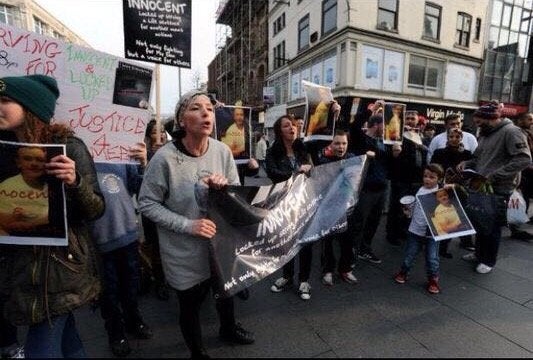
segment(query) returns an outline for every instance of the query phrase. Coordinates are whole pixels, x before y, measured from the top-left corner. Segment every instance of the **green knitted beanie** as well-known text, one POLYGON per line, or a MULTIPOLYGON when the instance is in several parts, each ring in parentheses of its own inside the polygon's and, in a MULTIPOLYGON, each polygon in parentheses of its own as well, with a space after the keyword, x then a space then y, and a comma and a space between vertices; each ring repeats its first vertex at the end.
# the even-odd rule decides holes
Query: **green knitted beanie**
POLYGON ((0 96, 5 96, 17 102, 38 117, 39 119, 48 124, 54 115, 56 102, 60 94, 56 80, 51 77, 43 75, 30 75, 28 76, 6 77, 0 79, 0 96))

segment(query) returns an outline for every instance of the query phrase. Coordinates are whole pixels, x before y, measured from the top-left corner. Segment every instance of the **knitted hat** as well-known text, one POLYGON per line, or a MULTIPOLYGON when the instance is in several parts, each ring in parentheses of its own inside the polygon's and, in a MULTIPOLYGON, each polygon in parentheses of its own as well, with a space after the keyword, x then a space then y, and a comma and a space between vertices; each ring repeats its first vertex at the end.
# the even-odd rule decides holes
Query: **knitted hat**
POLYGON ((374 126, 376 124, 382 123, 383 121, 383 116, 381 115, 371 115, 367 122, 367 126, 370 127, 374 126))
POLYGON ((0 96, 5 96, 15 101, 35 115, 42 121, 48 124, 54 115, 56 102, 60 94, 56 80, 51 77, 43 75, 30 75, 28 76, 6 77, 0 79, 0 96))
POLYGON ((488 103, 479 107, 474 113, 473 116, 476 117, 484 119, 497 119, 501 117, 500 106, 497 104, 492 103, 488 103))

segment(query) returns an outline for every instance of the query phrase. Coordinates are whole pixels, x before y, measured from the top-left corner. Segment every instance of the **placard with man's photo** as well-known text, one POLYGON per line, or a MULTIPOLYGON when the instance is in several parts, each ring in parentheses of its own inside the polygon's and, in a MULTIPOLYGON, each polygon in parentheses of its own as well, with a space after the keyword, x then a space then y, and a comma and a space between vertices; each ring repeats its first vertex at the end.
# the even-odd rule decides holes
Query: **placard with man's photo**
POLYGON ((304 130, 304 141, 315 140, 332 140, 334 132, 335 124, 334 117, 331 109, 334 99, 330 88, 302 80, 302 88, 304 89, 306 100, 306 106, 304 130))
POLYGON ((215 108, 215 117, 216 117, 214 133, 216 139, 226 144, 231 150, 236 163, 239 164, 248 162, 251 157, 252 142, 250 121, 252 113, 251 107, 239 106, 226 106, 215 108))
POLYGON ((462 206, 453 187, 445 187, 427 194, 421 195, 417 195, 417 199, 421 206, 427 223, 429 227, 432 237, 437 241, 468 235, 475 234, 475 231, 462 206))
POLYGON ((0 141, 1 166, 3 170, 0 176, 0 244, 68 246, 67 234, 66 205, 63 182, 55 177, 46 174, 45 164, 58 155, 65 154, 65 145, 59 145, 19 143, 0 141))
POLYGON ((392 145, 397 144, 402 144, 403 133, 404 129, 404 122, 406 106, 405 104, 395 103, 385 103, 384 106, 383 116, 384 120, 384 126, 383 143, 392 145))

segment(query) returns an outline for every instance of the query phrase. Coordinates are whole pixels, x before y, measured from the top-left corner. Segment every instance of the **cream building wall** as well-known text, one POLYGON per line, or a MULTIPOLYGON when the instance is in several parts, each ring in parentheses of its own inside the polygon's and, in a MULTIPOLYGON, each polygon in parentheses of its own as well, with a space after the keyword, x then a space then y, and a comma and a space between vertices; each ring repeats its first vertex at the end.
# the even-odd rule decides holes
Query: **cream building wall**
MULTIPOLYGON (((408 103, 434 104, 446 107, 475 108, 477 104, 477 92, 484 50, 489 0, 398 0, 397 29, 388 31, 378 26, 378 0, 337 0, 337 22, 336 31, 321 35, 323 1, 303 0, 284 0, 277 1, 269 0, 269 73, 267 80, 275 80, 285 76, 289 78, 289 96, 286 102, 290 110, 291 106, 301 106, 304 100, 301 91, 295 98, 292 91, 297 81, 293 79, 298 73, 307 73, 308 69, 319 68, 318 63, 333 59, 335 63, 335 84, 331 86, 335 97, 354 97, 381 98, 408 103), (438 85, 435 89, 419 88, 409 83, 410 62, 422 60, 429 64, 436 64, 439 69, 438 85), (441 8, 439 38, 435 40, 423 38, 425 3, 436 5, 441 8), (468 48, 456 44, 456 24, 459 11, 471 16, 470 40, 468 48), (310 34, 317 33, 317 40, 309 43, 309 47, 298 51, 298 22, 309 13, 310 34), (371 84, 365 77, 365 64, 375 54, 379 57, 380 85, 371 84), (274 46, 285 40, 285 57, 289 61, 275 70, 273 64, 274 46), (392 60, 398 68, 397 83, 394 87, 386 86, 384 81, 386 68, 392 60), (272 23, 285 12, 286 27, 273 36, 272 23), (480 37, 475 41, 476 18, 481 20, 480 37)), ((284 82, 273 81, 279 85, 284 82)))
POLYGON ((5 7, 14 12, 14 24, 10 24, 10 25, 22 28, 31 31, 36 31, 36 22, 39 21, 44 24, 43 35, 54 37, 72 43, 82 46, 92 48, 89 44, 79 36, 69 29, 64 24, 54 17, 47 11, 32 0, 0 0, 0 8, 5 7))

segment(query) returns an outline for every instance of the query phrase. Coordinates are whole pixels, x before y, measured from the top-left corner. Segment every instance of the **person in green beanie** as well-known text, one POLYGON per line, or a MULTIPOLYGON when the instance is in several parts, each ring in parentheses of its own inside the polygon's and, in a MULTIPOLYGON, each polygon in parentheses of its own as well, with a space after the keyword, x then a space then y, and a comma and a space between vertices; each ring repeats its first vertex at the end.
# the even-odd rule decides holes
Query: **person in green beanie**
POLYGON ((0 279, 0 291, 6 294, 3 314, 13 326, 29 326, 25 346, 25 356, 32 358, 69 357, 85 357, 85 352, 76 327, 72 310, 96 299, 100 291, 100 285, 96 272, 94 257, 94 247, 90 240, 86 221, 99 218, 104 213, 105 204, 97 180, 94 164, 87 148, 79 138, 75 137, 73 131, 64 125, 51 123, 54 114, 56 102, 60 94, 56 80, 45 75, 32 75, 0 78, 0 140, 37 144, 66 144, 66 154, 53 157, 45 165, 46 174, 62 181, 65 188, 68 231, 68 246, 2 246, 0 279))

